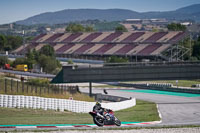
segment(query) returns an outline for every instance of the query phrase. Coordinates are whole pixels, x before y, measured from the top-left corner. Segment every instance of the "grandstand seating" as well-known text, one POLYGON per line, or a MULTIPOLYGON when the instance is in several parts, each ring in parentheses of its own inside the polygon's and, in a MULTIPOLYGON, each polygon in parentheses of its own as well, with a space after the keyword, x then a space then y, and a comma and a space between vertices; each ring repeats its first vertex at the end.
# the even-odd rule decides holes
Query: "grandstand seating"
POLYGON ((133 42, 134 41, 138 38, 144 34, 146 33, 144 32, 136 32, 134 33, 133 33, 122 41, 123 42, 127 42, 128 43, 129 42, 133 42))
POLYGON ((91 54, 100 48, 104 46, 104 44, 95 44, 94 46, 84 52, 84 54, 91 54))
POLYGON ((119 36, 118 38, 113 41, 115 42, 121 42, 126 38, 132 34, 132 32, 124 32, 121 36, 120 34, 120 38, 119 36))
POLYGON ((47 34, 40 34, 40 35, 35 37, 31 42, 35 42, 46 35, 47 34))
POLYGON ((129 45, 126 45, 114 53, 114 54, 118 55, 122 55, 127 53, 137 46, 138 45, 131 44, 127 44, 129 45))
POLYGON ((56 34, 55 34, 50 37, 46 40, 44 41, 47 42, 52 42, 57 39, 57 38, 62 36, 63 35, 65 34, 63 33, 58 33, 56 34))
POLYGON ((150 54, 161 46, 161 44, 152 44, 150 45, 149 45, 139 52, 136 54, 141 55, 149 55, 150 54))
POLYGON ((124 44, 116 44, 116 45, 106 52, 104 54, 108 55, 112 55, 113 54, 120 49, 126 45, 124 44))
POLYGON ((147 39, 155 33, 153 32, 145 32, 145 34, 137 38, 134 42, 142 42, 147 39))
POLYGON ((51 37, 53 34, 47 34, 41 38, 37 40, 37 42, 41 42, 44 43, 44 41, 51 37))
POLYGON ((116 45, 114 44, 107 44, 103 46, 91 54, 100 55, 98 54, 103 54, 110 49, 116 45))
POLYGON ((67 38, 72 34, 68 33, 66 33, 60 37, 58 37, 58 38, 53 41, 55 42, 61 42, 65 39, 67 38))
POLYGON ((62 41, 63 42, 71 42, 75 39, 83 34, 84 33, 74 33, 72 34, 62 41))
POLYGON ((185 32, 179 32, 178 34, 169 40, 169 42, 175 42, 179 41, 183 38, 183 34, 184 36, 185 32))
POLYGON ((28 45, 24 48, 19 51, 18 50, 18 54, 25 54, 29 49, 33 49, 39 44, 35 43, 32 43, 28 45))
POLYGON ((157 55, 161 53, 165 50, 169 48, 172 44, 162 44, 162 46, 161 46, 157 49, 150 54, 152 55, 157 55))
POLYGON ((143 41, 146 42, 155 42, 167 34, 167 32, 159 32, 157 33, 156 33, 151 36, 145 40, 143 41))
POLYGON ((66 44, 61 47, 55 51, 57 52, 55 53, 63 53, 67 50, 74 46, 76 44, 70 43, 72 44, 66 44))
POLYGON ((85 44, 75 44, 74 46, 64 52, 66 54, 71 54, 75 52, 75 51, 84 45, 85 44))
POLYGON ((128 55, 137 55, 138 53, 139 52, 149 45, 150 44, 140 44, 138 45, 134 48, 125 54, 128 55))
POLYGON ((100 41, 103 42, 111 42, 118 37, 124 33, 121 32, 114 32, 116 33, 112 33, 108 36, 102 40, 100 41))
POLYGON ((35 50, 39 50, 44 46, 47 44, 42 43, 40 44, 35 47, 35 50))
POLYGON ((86 44, 82 46, 72 53, 77 54, 82 54, 88 49, 89 49, 95 45, 93 44, 86 44))
POLYGON ((90 42, 102 34, 103 33, 91 33, 91 34, 82 40, 81 42, 90 42))
POLYGON ((184 38, 186 34, 183 32, 175 32, 177 31, 171 32, 148 32, 150 31, 142 32, 104 32, 89 33, 91 32, 83 33, 68 33, 46 34, 42 34, 33 39, 30 44, 25 45, 21 46, 11 53, 24 54, 30 49, 34 49, 39 50, 45 45, 51 45, 54 49, 57 54, 75 55, 76 54, 87 56, 95 55, 95 59, 99 55, 117 55, 124 56, 128 55, 135 56, 133 55, 155 56, 160 54, 171 46, 179 41, 184 38))
POLYGON ((53 46, 55 51, 57 51, 57 50, 67 44, 55 44, 57 45, 53 46))

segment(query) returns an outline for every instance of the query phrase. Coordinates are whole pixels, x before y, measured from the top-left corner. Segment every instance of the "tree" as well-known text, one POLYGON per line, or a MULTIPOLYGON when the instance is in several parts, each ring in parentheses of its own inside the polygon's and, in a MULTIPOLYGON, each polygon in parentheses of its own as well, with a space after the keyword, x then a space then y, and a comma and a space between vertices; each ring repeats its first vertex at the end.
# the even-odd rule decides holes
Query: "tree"
POLYGON ((182 25, 179 23, 172 23, 167 25, 168 30, 173 31, 185 31, 187 29, 186 26, 182 25))
POLYGON ((56 69, 57 68, 61 67, 61 65, 59 61, 52 57, 44 55, 41 55, 39 58, 38 64, 39 63, 41 67, 43 67, 44 72, 51 73, 53 73, 56 69))
POLYGON ((192 56, 192 52, 190 52, 192 51, 193 47, 194 43, 195 42, 189 39, 191 38, 188 37, 186 38, 179 42, 179 45, 184 47, 185 48, 189 49, 189 50, 192 50, 191 51, 187 53, 184 55, 184 60, 190 60, 188 59, 192 56))
POLYGON ((23 44, 23 38, 19 36, 6 36, 7 42, 7 43, 4 49, 7 48, 7 50, 7 51, 12 50, 17 48, 23 44), (11 49, 8 50, 9 47, 11 49))
POLYGON ((85 32, 93 32, 94 30, 95 29, 91 26, 86 26, 85 28, 85 32))
POLYGON ((54 57, 55 57, 55 52, 53 47, 49 45, 46 45, 42 47, 40 51, 40 55, 42 55, 42 54, 47 56, 54 57))
POLYGON ((192 56, 198 58, 196 59, 200 60, 200 36, 197 41, 195 43, 193 47, 192 56))
POLYGON ((10 61, 8 60, 7 56, 0 56, 0 67, 2 67, 10 61))
POLYGON ((13 67, 14 67, 19 64, 26 64, 26 59, 24 58, 16 58, 14 62, 13 63, 13 67))
POLYGON ((117 32, 127 32, 128 30, 124 27, 126 26, 121 25, 115 28, 116 33, 117 32))
POLYGON ((85 30, 85 28, 80 24, 76 24, 72 23, 70 24, 69 24, 65 30, 68 32, 76 33, 79 32, 84 32, 85 30))
POLYGON ((0 35, 0 50, 3 50, 7 43, 7 40, 5 36, 4 35, 0 35))

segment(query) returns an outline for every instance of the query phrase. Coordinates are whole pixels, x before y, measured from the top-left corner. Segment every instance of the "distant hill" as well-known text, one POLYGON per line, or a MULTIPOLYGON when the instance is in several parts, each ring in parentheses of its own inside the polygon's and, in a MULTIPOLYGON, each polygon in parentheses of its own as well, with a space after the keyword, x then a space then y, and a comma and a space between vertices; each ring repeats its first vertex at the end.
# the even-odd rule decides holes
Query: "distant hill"
POLYGON ((181 8, 174 11, 162 12, 142 12, 144 13, 136 12, 131 10, 119 9, 68 9, 60 11, 43 13, 35 16, 33 16, 24 20, 18 21, 15 23, 20 24, 28 25, 39 24, 58 24, 76 21, 90 20, 94 20, 96 19, 100 20, 113 21, 119 21, 127 19, 134 18, 138 19, 138 18, 142 19, 147 18, 162 18, 180 20, 190 19, 193 20, 200 22, 200 4, 197 4, 181 8))

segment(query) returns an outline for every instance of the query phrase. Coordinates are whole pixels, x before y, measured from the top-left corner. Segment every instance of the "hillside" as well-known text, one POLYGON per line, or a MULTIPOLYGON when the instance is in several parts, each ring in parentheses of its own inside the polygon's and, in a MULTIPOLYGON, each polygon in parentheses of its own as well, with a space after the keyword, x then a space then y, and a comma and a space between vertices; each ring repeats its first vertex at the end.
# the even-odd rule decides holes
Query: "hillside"
POLYGON ((24 20, 18 21, 15 23, 20 24, 28 25, 39 24, 58 24, 76 21, 90 20, 94 20, 96 19, 100 20, 113 21, 119 21, 132 18, 136 18, 134 19, 140 18, 144 19, 145 18, 162 18, 180 20, 189 20, 187 19, 194 20, 200 22, 200 4, 196 4, 190 6, 181 8, 174 11, 160 12, 142 12, 144 13, 136 12, 131 10, 119 9, 68 9, 60 11, 43 13, 35 16, 33 16, 24 20))

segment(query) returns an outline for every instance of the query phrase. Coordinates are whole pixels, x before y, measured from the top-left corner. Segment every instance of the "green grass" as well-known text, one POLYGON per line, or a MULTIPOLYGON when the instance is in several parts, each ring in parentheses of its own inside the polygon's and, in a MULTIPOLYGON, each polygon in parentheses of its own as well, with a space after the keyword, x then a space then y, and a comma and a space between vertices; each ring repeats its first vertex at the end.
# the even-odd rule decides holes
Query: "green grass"
POLYGON ((128 122, 141 122, 156 121, 160 120, 156 105, 155 103, 149 102, 138 100, 137 99, 136 106, 134 107, 123 110, 119 111, 118 110, 115 114, 121 121, 128 122))
MULTIPOLYGON (((93 124, 92 118, 89 114, 85 113, 75 113, 64 111, 66 112, 60 112, 48 110, 49 111, 39 110, 26 109, 6 108, 0 108, 0 125, 5 125, 26 124, 30 125, 35 124, 93 124)), ((157 111, 156 104, 149 102, 137 100, 137 105, 128 109, 123 110, 115 112, 116 117, 118 117, 121 121, 126 122, 136 122, 153 121, 160 120, 159 116, 157 111)))
MULTIPOLYGON (((200 84, 200 80, 178 80, 178 86, 186 87, 190 87, 195 84, 200 84)), ((176 85, 176 80, 161 80, 157 81, 141 81, 135 82, 137 81, 129 82, 125 82, 128 83, 170 83, 174 85, 175 87, 176 85)))

